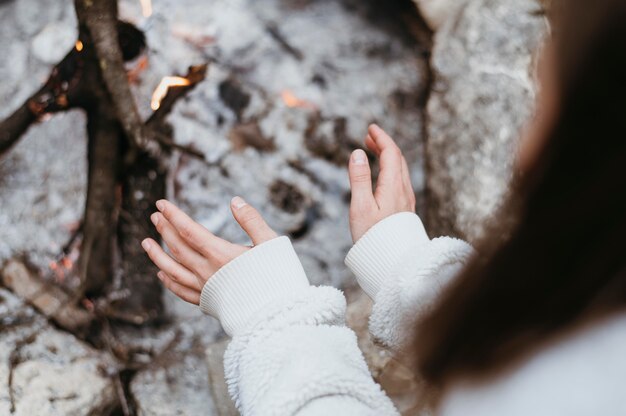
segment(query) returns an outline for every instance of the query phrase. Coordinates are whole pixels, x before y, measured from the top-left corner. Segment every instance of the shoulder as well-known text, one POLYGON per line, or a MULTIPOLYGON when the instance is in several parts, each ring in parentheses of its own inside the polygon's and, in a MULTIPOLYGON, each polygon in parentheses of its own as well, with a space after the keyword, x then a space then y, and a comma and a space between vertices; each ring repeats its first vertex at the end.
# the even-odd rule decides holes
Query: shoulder
POLYGON ((441 416, 451 416, 471 414, 482 415, 554 415, 558 414, 579 415, 601 414, 606 415, 626 415, 626 396, 624 392, 626 376, 626 356, 624 348, 626 344, 626 313, 622 312, 571 333, 540 350, 515 367, 496 377, 481 383, 458 383, 452 386, 443 398, 441 416))

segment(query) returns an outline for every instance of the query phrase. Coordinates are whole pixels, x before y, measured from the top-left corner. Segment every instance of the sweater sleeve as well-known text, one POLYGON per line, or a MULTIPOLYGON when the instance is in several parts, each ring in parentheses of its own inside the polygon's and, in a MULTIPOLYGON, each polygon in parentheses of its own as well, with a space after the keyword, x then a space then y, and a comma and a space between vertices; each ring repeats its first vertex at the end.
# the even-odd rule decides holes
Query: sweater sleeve
POLYGON ((255 247, 226 265, 207 281, 202 292, 200 306, 203 311, 218 318, 226 331, 232 338, 224 357, 225 374, 230 394, 242 415, 273 415, 326 416, 330 414, 355 415, 397 415, 396 409, 380 387, 373 380, 358 346, 355 334, 345 326, 345 299, 342 293, 331 287, 311 287, 288 237, 278 237, 255 247))
POLYGON ((362 288, 374 301, 369 326, 372 336, 384 345, 400 352, 413 337, 413 329, 418 319, 423 316, 443 289, 460 270, 474 252, 471 246, 464 241, 448 237, 429 239, 418 216, 414 213, 404 212, 388 217, 379 222, 357 241, 346 257, 346 263, 353 272, 362 288))

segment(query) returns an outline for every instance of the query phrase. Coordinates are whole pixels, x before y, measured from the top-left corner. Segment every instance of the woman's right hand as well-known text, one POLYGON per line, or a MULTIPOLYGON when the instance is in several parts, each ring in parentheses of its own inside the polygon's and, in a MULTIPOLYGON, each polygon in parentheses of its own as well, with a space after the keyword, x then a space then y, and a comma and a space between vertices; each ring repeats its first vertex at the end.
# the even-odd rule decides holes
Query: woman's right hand
POLYGON ((415 212, 415 195, 411 184, 409 171, 407 163, 401 151, 392 138, 376 125, 372 124, 368 129, 368 134, 365 140, 365 146, 378 157, 380 162, 380 170, 375 191, 373 191, 371 172, 366 153, 361 149, 355 150, 351 155, 349 163, 349 175, 352 195, 350 205, 350 226, 353 242, 355 242, 369 230, 374 224, 387 217, 400 212, 415 212))

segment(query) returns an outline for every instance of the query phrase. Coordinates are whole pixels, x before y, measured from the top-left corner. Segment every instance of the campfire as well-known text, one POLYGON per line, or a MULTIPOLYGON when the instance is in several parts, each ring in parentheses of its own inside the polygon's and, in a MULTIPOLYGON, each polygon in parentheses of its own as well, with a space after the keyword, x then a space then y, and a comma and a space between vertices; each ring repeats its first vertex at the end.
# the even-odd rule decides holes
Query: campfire
MULTIPOLYGON (((405 16, 378 14, 385 7, 352 0, 333 2, 231 2, 224 0, 200 4, 171 1, 120 0, 120 21, 114 2, 74 2, 79 30, 68 37, 61 55, 47 61, 52 67, 22 77, 46 80, 38 90, 29 90, 15 81, 16 99, 0 126, 0 192, 8 203, 0 212, 18 212, 19 202, 33 203, 32 213, 0 216, 23 236, 0 246, 3 286, 37 310, 63 332, 84 340, 97 352, 113 356, 118 367, 105 376, 113 383, 119 405, 116 415, 152 414, 150 406, 178 407, 193 415, 179 399, 210 389, 181 379, 178 363, 191 362, 203 369, 205 348, 222 336, 213 320, 165 294, 139 243, 146 237, 158 238, 149 219, 157 199, 169 197, 215 234, 247 245, 228 208, 230 198, 238 193, 260 209, 277 231, 292 238, 314 283, 341 287, 349 280, 341 254, 351 238, 336 231, 347 228, 348 183, 345 170, 350 151, 362 145, 364 129, 370 121, 384 124, 408 153, 411 166, 421 166, 416 136, 422 128, 420 98, 426 87, 422 55, 415 54, 416 42, 401 30, 405 16), (165 405, 154 402, 154 393, 143 396, 139 387, 162 383, 161 366, 175 388, 163 390, 165 405), (10 188, 26 187, 21 198, 7 197, 10 188), (43 202, 32 201, 41 190, 43 202), (33 163, 54 167, 33 169, 33 163), (204 80, 210 64, 211 77, 204 80)), ((31 68, 40 62, 28 55, 31 68)))
MULTIPOLYGON (((48 264, 55 282, 62 286, 67 296, 59 302, 64 307, 81 308, 86 298, 97 314, 75 314, 80 320, 66 314, 58 324, 73 330, 86 330, 97 315, 139 324, 160 319, 162 313, 161 286, 153 277, 156 271, 138 245, 147 233, 158 239, 149 222, 149 215, 157 199, 165 197, 165 168, 160 159, 175 149, 200 157, 197 151, 173 144, 165 118, 175 103, 205 77, 206 65, 191 67, 187 76, 165 76, 154 91, 151 102, 152 114, 145 122, 141 120, 129 88, 129 78, 123 62, 138 60, 139 71, 146 66, 142 53, 145 47, 145 35, 132 24, 118 20, 116 2, 105 2, 89 8, 77 1, 76 10, 81 30, 72 50, 53 68, 47 82, 17 110, 0 124, 0 155, 8 151, 31 125, 56 113, 76 108, 84 110, 88 119, 89 174, 86 207, 82 223, 54 261, 48 264), (113 282, 114 268, 123 270, 123 282, 113 282), (120 253, 113 253, 114 241, 120 253), (93 40, 104 38, 105 42, 98 43, 93 40)), ((143 16, 149 16, 152 12, 150 0, 142 0, 143 16)))
POLYGON ((162 100, 167 96, 168 90, 172 87, 189 86, 190 82, 187 78, 175 76, 167 76, 162 78, 160 82, 152 94, 151 105, 152 110, 154 111, 158 110, 161 104, 162 100))

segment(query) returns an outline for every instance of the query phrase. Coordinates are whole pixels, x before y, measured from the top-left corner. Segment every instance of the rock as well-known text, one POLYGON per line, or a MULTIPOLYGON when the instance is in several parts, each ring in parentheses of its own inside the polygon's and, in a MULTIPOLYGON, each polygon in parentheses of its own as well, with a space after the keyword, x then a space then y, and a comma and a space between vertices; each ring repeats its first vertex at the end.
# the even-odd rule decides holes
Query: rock
POLYGON ((212 396, 204 350, 223 334, 217 321, 203 314, 196 305, 189 305, 168 292, 164 299, 168 314, 173 319, 171 325, 158 331, 146 328, 140 332, 130 329, 118 335, 125 344, 152 351, 157 356, 147 367, 136 374, 130 385, 130 390, 136 404, 138 416, 201 415, 217 415, 212 396))
POLYGON ((131 392, 137 405, 137 416, 167 416, 171 415, 192 416, 204 414, 213 415, 215 411, 209 385, 209 381, 202 349, 196 346, 191 350, 180 350, 168 351, 160 357, 147 368, 135 376, 131 383, 131 392))
POLYGON ((471 0, 436 33, 432 55, 434 81, 427 111, 429 121, 426 147, 427 197, 429 202, 427 221, 431 235, 451 234, 473 241, 477 240, 484 230, 484 223, 501 201, 510 178, 520 129, 532 114, 535 91, 533 80, 535 52, 541 44, 547 28, 546 20, 538 15, 541 5, 534 0, 471 0))
POLYGON ((201 350, 193 353, 173 353, 167 354, 147 369, 136 375, 131 384, 131 391, 137 404, 137 416, 168 416, 172 415, 191 416, 204 414, 211 415, 215 414, 215 409, 211 395, 204 357, 201 350))
POLYGON ((228 388, 225 379, 223 359, 225 351, 230 341, 229 337, 210 345, 205 352, 212 395, 215 402, 216 412, 217 416, 237 416, 239 414, 228 392, 228 388))
POLYGON ((389 351, 375 344, 369 332, 368 323, 372 305, 371 299, 359 288, 353 288, 345 291, 348 299, 348 306, 346 314, 347 326, 354 330, 357 336, 359 348, 362 351, 371 373, 376 382, 380 384, 383 389, 403 416, 426 416, 432 414, 432 394, 424 382, 418 378, 410 367, 398 359, 389 351))
POLYGON ((60 331, 49 325, 47 321, 10 292, 0 288, 0 329, 2 333, 0 340, 0 414, 17 416, 46 415, 72 416, 103 415, 113 410, 118 402, 113 379, 106 375, 115 373, 115 364, 111 357, 94 349, 71 335, 60 331))

